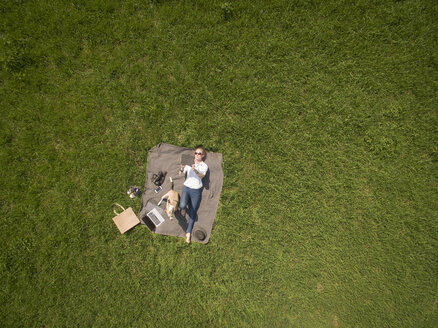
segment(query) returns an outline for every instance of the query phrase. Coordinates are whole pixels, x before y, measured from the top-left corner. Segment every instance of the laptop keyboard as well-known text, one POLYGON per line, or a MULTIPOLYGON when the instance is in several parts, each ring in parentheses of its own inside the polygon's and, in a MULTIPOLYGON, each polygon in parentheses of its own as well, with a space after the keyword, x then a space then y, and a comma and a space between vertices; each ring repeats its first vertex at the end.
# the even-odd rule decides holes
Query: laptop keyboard
POLYGON ((162 218, 160 214, 154 209, 155 210, 153 210, 146 214, 155 225, 156 226, 160 225, 163 221, 164 223, 164 218, 162 218))

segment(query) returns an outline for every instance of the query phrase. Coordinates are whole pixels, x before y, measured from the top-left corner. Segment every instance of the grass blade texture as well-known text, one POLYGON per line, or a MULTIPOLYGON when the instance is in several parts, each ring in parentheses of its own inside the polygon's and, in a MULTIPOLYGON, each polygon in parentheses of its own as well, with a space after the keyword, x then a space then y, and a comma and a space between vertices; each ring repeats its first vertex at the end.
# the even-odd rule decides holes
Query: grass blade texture
POLYGON ((9 0, 0 3, 0 191, 1 225, 0 294, 2 327, 434 327, 438 325, 437 204, 437 32, 438 2, 423 0, 244 1, 62 0, 9 0), (144 185, 148 150, 161 142, 187 147, 203 144, 208 150, 223 153, 224 185, 209 244, 186 244, 184 239, 152 234, 142 225, 121 236, 111 219, 113 202, 139 210, 140 198, 130 199, 125 192, 130 185, 144 185))

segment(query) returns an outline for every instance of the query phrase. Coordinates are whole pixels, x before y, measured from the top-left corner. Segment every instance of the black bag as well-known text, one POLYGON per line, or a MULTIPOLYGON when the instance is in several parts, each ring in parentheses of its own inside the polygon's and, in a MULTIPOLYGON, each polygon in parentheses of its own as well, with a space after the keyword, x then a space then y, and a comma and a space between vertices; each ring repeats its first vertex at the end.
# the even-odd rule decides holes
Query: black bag
POLYGON ((153 174, 152 178, 152 182, 157 186, 161 186, 163 183, 165 179, 167 172, 165 172, 159 171, 158 176, 157 174, 153 174))

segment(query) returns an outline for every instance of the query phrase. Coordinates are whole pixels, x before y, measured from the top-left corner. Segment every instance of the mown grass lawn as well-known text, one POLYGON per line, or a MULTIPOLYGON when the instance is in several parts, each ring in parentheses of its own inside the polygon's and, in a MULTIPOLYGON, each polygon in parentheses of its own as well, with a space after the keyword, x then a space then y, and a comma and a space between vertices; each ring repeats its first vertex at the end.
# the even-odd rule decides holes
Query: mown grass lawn
POLYGON ((298 1, 54 1, 14 0, 0 2, 0 174, 1 238, 0 279, 1 321, 3 327, 387 327, 434 327, 438 326, 437 203, 437 30, 438 4, 434 1, 298 1), (112 222, 111 205, 116 202, 139 209, 140 199, 131 200, 125 193, 129 185, 144 185, 148 149, 161 142, 187 147, 203 144, 208 150, 223 153, 224 186, 209 245, 187 244, 181 239, 152 234, 142 225, 121 236, 112 222))

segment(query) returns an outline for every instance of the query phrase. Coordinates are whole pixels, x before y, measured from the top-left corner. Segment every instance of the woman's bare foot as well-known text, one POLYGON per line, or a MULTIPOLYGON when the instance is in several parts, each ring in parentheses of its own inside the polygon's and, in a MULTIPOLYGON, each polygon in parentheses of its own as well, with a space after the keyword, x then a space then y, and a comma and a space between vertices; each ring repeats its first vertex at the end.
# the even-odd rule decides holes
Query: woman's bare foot
POLYGON ((186 242, 189 243, 190 243, 191 235, 190 233, 186 233, 186 242))

